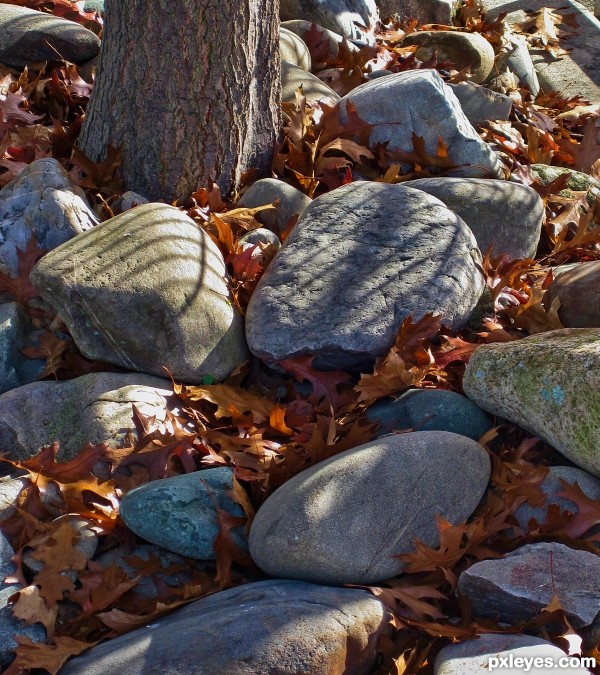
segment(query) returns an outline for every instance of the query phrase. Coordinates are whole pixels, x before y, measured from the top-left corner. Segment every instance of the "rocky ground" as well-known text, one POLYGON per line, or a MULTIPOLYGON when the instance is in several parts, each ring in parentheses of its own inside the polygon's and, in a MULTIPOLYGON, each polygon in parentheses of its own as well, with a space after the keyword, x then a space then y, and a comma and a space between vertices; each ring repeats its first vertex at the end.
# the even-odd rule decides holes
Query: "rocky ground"
MULTIPOLYGON (((367 0, 328 0, 312 10, 291 0, 282 1, 280 37, 284 139, 274 155, 272 176, 249 182, 227 199, 212 186, 202 186, 182 204, 151 203, 121 186, 116 151, 97 166, 74 147, 97 65, 103 6, 96 0, 80 7, 56 0, 50 6, 0 4, 0 301, 0 571, 0 665, 10 674, 40 669, 53 673, 393 673, 451 675, 488 672, 488 658, 533 659, 600 656, 600 441, 598 367, 600 363, 600 96, 594 99, 594 73, 579 98, 547 90, 552 76, 530 58, 536 51, 566 72, 579 58, 561 40, 591 18, 578 10, 542 10, 518 20, 487 17, 474 2, 394 3, 395 17, 378 24, 391 5, 367 0)), ((567 672, 598 672, 581 664, 567 672)))

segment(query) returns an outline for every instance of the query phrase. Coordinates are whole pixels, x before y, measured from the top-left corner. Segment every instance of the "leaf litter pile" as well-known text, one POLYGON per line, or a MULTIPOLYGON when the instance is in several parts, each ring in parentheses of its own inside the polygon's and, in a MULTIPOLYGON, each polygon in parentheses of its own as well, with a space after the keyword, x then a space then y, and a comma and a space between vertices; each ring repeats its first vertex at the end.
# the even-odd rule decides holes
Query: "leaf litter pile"
MULTIPOLYGON (((513 260, 483 256, 487 304, 461 333, 451 333, 429 314, 417 322, 406 318, 390 351, 376 362, 373 372, 355 376, 339 371, 314 371, 311 356, 284 360, 276 372, 254 359, 245 363, 220 385, 208 377, 201 387, 172 382, 181 407, 156 419, 131 410, 137 436, 120 448, 87 444, 76 458, 59 463, 57 443, 24 462, 5 460, 9 471, 22 473, 25 486, 2 530, 16 550, 14 581, 24 587, 11 598, 13 615, 27 623, 43 623, 49 644, 38 644, 19 636, 15 660, 6 672, 12 675, 39 668, 55 674, 68 658, 104 640, 144 625, 201 596, 261 578, 261 573, 231 539, 231 528, 251 522, 254 512, 272 491, 303 469, 372 439, 378 427, 365 418, 370 404, 413 387, 460 391, 465 364, 478 344, 509 341, 561 327, 557 300, 550 306, 543 300, 557 264, 600 259, 600 206, 595 193, 565 191, 569 173, 542 187, 529 166, 540 162, 600 176, 600 107, 578 98, 566 99, 556 92, 542 93, 534 100, 526 89, 508 88, 514 105, 510 121, 488 122, 477 130, 502 158, 507 179, 511 174, 540 192, 547 211, 537 259, 513 260), (235 468, 234 499, 244 507, 245 520, 218 511, 220 533, 215 543, 216 563, 211 567, 189 560, 165 569, 156 556, 126 558, 132 573, 87 559, 76 545, 87 529, 99 537, 98 554, 122 547, 135 548, 136 539, 119 518, 119 499, 129 490, 149 481, 216 466, 235 468), (165 584, 164 575, 184 571, 186 581, 177 587, 165 584), (141 583, 155 586, 154 598, 138 591, 141 583)), ((524 632, 541 636, 566 649, 575 636, 556 597, 535 619, 510 627, 471 618, 468 602, 455 594, 459 574, 476 561, 498 557, 526 543, 551 540, 597 554, 600 501, 589 500, 578 486, 564 483, 561 494, 579 507, 576 515, 550 505, 544 522, 531 521, 526 531, 518 526, 513 513, 523 503, 541 507, 546 499, 539 485, 550 465, 566 461, 545 444, 513 426, 502 423, 480 440, 492 459, 491 485, 473 517, 456 527, 439 518, 440 545, 433 549, 416 540, 414 553, 399 556, 407 563, 406 574, 369 589, 393 610, 393 633, 381 643, 380 673, 431 673, 433 658, 442 646, 489 632, 524 632)), ((17 72, 5 69, 0 73, 0 185, 5 185, 33 160, 50 156, 58 159, 86 193, 101 220, 120 213, 119 151, 110 147, 104 162, 95 165, 75 147, 91 88, 74 65, 58 61, 17 72)), ((390 153, 385 146, 365 147, 369 128, 351 108, 342 127, 336 109, 308 102, 299 89, 295 104, 284 104, 284 139, 274 154, 273 173, 313 197, 360 177, 390 183, 441 174, 452 166, 441 138, 435 157, 425 151, 423 139, 415 135, 412 153, 390 153)), ((344 41, 335 60, 328 57, 323 36, 315 25, 305 35, 321 76, 341 95, 363 82, 365 73, 375 68, 399 72, 419 68, 437 68, 447 82, 469 80, 469 74, 433 58, 424 64, 415 57, 415 47, 400 46, 403 35, 420 29, 453 30, 446 26, 420 26, 410 21, 389 23, 378 35, 377 44, 353 52, 344 41)), ((261 209, 241 209, 223 199, 216 187, 204 186, 179 205, 214 239, 226 258, 234 301, 242 312, 274 252, 269 246, 242 247, 239 237, 260 225, 256 218, 261 209)), ((63 380, 92 372, 120 370, 81 355, 60 318, 37 296, 28 274, 43 252, 33 243, 19 253, 19 277, 0 274, 0 289, 22 304, 40 334, 38 345, 25 350, 26 357, 46 359, 41 378, 63 380)), ((532 44, 560 57, 559 37, 577 29, 571 16, 543 9, 511 29, 523 32, 532 44)), ((507 28, 502 18, 489 23, 471 0, 459 12, 460 29, 482 34, 500 55, 507 28)), ((23 4, 75 20, 101 33, 101 18, 66 0, 28 0, 23 4)), ((583 640, 584 655, 600 657, 597 637, 583 640)), ((295 223, 291 220, 278 234, 284 240, 295 223)))

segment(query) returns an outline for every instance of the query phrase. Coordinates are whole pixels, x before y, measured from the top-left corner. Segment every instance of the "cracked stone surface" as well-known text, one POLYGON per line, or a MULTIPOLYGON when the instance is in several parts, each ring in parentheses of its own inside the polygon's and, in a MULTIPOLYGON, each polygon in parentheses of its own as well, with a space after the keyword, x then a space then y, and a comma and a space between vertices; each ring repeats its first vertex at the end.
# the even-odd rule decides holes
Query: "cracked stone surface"
POLYGON ((320 583, 376 583, 401 573, 406 564, 391 556, 414 551, 414 537, 433 547, 439 542, 435 518, 437 514, 456 525, 472 514, 487 486, 490 470, 490 460, 482 446, 470 439, 450 432, 423 431, 384 437, 340 454, 298 474, 273 493, 260 508, 251 527, 249 542, 251 555, 260 568, 271 576, 300 579, 320 583))
POLYGON ((89 358, 106 361, 131 370, 165 377, 165 366, 175 379, 188 383, 200 383, 207 374, 218 380, 224 378, 247 357, 242 317, 232 303, 222 254, 206 233, 189 217, 174 207, 157 203, 149 203, 134 208, 104 222, 45 255, 31 273, 31 280, 42 296, 56 308, 81 351, 89 358))
POLYGON ((436 198, 413 188, 369 182, 348 184, 314 200, 308 207, 261 279, 251 299, 246 316, 246 335, 251 352, 268 362, 308 354, 316 354, 315 366, 319 368, 366 369, 393 344, 402 321, 411 313, 416 320, 428 312, 441 314, 443 323, 455 329, 465 324, 483 291, 484 281, 480 271, 481 255, 471 231, 461 219, 436 198))
POLYGON ((294 581, 267 580, 248 584, 200 599, 147 626, 94 647, 83 655, 72 659, 61 669, 61 675, 169 675, 192 673, 199 675, 257 675, 312 673, 343 673, 347 675, 367 675, 375 666, 377 641, 388 629, 389 616, 383 604, 368 592, 358 589, 334 588, 294 581), (197 636, 197 639, 182 639, 182 636, 197 636))
MULTIPOLYGON (((145 484, 130 491, 123 498, 120 505, 120 516, 129 528, 141 538, 175 553, 200 560, 215 560, 214 541, 219 531, 216 510, 221 508, 236 517, 244 517, 243 509, 227 495, 233 490, 233 470, 228 467, 219 467, 176 476, 145 484)), ((236 528, 231 532, 238 546, 247 550, 246 537, 243 528, 236 528)))
POLYGON ((26 459, 36 454, 40 448, 56 440, 60 442, 59 460, 63 461, 78 454, 86 443, 98 444, 104 441, 116 447, 123 442, 127 434, 135 434, 135 428, 131 419, 133 403, 145 415, 164 415, 165 406, 175 405, 171 398, 172 386, 170 381, 141 374, 93 373, 65 382, 44 381, 31 383, 0 395, 0 446, 5 449, 9 459, 26 459))

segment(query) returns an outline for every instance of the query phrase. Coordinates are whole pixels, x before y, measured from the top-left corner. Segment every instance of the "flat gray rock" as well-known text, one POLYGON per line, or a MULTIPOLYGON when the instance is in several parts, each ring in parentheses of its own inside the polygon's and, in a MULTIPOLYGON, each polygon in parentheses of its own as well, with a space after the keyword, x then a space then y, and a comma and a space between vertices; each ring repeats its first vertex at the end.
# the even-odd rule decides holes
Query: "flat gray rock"
POLYGON ((299 190, 281 180, 270 178, 265 178, 257 181, 244 193, 238 202, 238 207, 252 208, 269 204, 278 199, 280 203, 274 208, 256 213, 256 219, 268 228, 277 233, 284 230, 294 216, 300 216, 306 209, 312 200, 299 190))
POLYGON ((166 366, 175 379, 188 383, 199 383, 207 374, 222 380, 247 357, 242 317, 233 305, 227 283, 227 274, 221 253, 209 237, 191 218, 172 206, 151 203, 136 207, 101 224, 47 254, 36 266, 29 276, 41 295, 55 306, 81 351, 90 358, 110 362, 130 370, 164 376, 166 366))
POLYGON ((542 506, 533 506, 526 502, 521 505, 514 513, 520 527, 527 531, 530 520, 535 519, 539 525, 546 521, 548 507, 553 504, 559 506, 562 511, 568 511, 575 515, 579 512, 577 505, 559 494, 563 489, 561 480, 571 485, 577 483, 585 495, 593 500, 600 500, 600 480, 576 467, 566 466, 551 466, 545 478, 538 484, 546 497, 546 503, 542 506))
POLYGON ((493 70, 495 55, 491 44, 484 37, 477 33, 469 33, 457 30, 452 31, 419 31, 408 34, 401 42, 402 46, 417 45, 415 56, 422 61, 429 61, 436 52, 438 62, 450 62, 458 72, 469 66, 473 82, 479 84, 485 81, 493 70))
POLYGON ((0 531, 0 668, 6 669, 14 659, 14 649, 18 646, 13 636, 24 636, 35 642, 42 643, 46 641, 46 635, 44 627, 39 623, 28 625, 16 618, 8 604, 8 599, 22 588, 16 584, 5 584, 3 580, 14 573, 15 567, 11 561, 14 551, 5 536, 0 531))
MULTIPOLYGON (((541 639, 527 635, 501 633, 503 634, 483 634, 476 639, 448 645, 439 652, 434 661, 434 675, 483 675, 492 672, 489 667, 490 661, 497 668, 496 672, 506 675, 522 675, 525 671, 529 675, 546 675, 549 671, 548 667, 544 667, 544 659, 550 659, 553 664, 558 664, 560 659, 566 657, 566 653, 551 643, 541 639), (523 659, 522 665, 507 668, 500 659, 511 659, 515 662, 515 659, 523 659), (542 659, 541 667, 537 667, 534 663, 541 663, 535 659, 542 659)), ((589 671, 584 668, 571 667, 567 670, 570 675, 588 675, 589 671)))
POLYGON ((280 27, 279 42, 281 60, 291 63, 307 71, 311 71, 311 57, 307 46, 301 38, 293 32, 282 26, 280 27))
POLYGON ((483 291, 484 281, 478 267, 481 257, 472 233, 462 220, 435 198, 412 188, 365 181, 348 184, 315 199, 306 210, 261 279, 251 299, 246 316, 246 335, 251 352, 268 362, 308 354, 316 355, 315 365, 320 368, 364 369, 372 367, 375 358, 390 348, 404 319, 411 314, 416 320, 428 312, 441 314, 444 325, 458 328, 465 324, 483 291))
POLYGON ((17 69, 32 63, 60 58, 75 63, 82 63, 94 57, 100 50, 100 40, 93 32, 74 22, 56 17, 46 13, 14 5, 0 4, 0 62, 17 69))
POLYGON ((105 442, 114 446, 123 442, 127 434, 136 432, 131 418, 133 403, 145 415, 163 415, 172 395, 172 387, 169 381, 141 374, 93 373, 65 382, 44 381, 32 383, 7 392, 0 396, 0 446, 4 448, 10 459, 22 460, 34 456, 41 447, 58 440, 60 444, 59 460, 64 460, 76 456, 87 442, 95 444, 105 442))
MULTIPOLYGON (((0 190, 0 270, 16 278, 18 271, 17 251, 25 249, 32 236, 40 249, 51 250, 97 224, 98 220, 89 207, 83 191, 74 185, 65 170, 55 159, 45 158, 33 162, 25 168, 21 174, 0 190)), ((7 8, 23 9, 10 5, 0 5, 0 14, 7 8)))
POLYGON ((464 375, 463 386, 466 395, 486 411, 504 418, 543 439, 577 465, 596 476, 600 476, 600 426, 598 419, 600 400, 600 328, 552 330, 509 343, 482 345, 473 353, 464 375))
POLYGON ((323 102, 331 106, 338 102, 340 99, 339 95, 319 78, 294 64, 281 60, 281 100, 284 102, 290 102, 294 103, 296 100, 296 90, 302 86, 303 93, 307 100, 323 102))
POLYGON ((379 18, 378 10, 374 0, 282 0, 280 4, 280 17, 281 21, 301 19, 316 23, 347 38, 356 39, 364 39, 374 28, 379 18))
POLYGON ((339 454, 296 475, 273 493, 258 510, 250 530, 250 552, 255 562, 269 575, 332 584, 365 584, 376 583, 401 573, 406 564, 393 556, 414 551, 414 538, 436 547, 440 541, 435 519, 438 514, 453 524, 461 523, 472 514, 487 486, 490 470, 490 460, 482 446, 468 438, 447 432, 425 431, 387 436, 339 454))
MULTIPOLYGON (((150 482, 133 489, 122 498, 120 505, 120 516, 128 527, 139 537, 175 553, 195 559, 212 560, 216 558, 213 546, 218 533, 217 509, 224 510, 236 517, 244 517, 243 508, 231 499, 233 471, 230 467, 217 467, 150 482)), ((232 532, 239 546, 246 547, 243 529, 237 528, 232 532)))
POLYGON ((61 675, 178 675, 184 673, 203 675, 296 675, 300 673, 343 673, 347 675, 369 675, 375 666, 378 640, 388 629, 389 616, 382 603, 365 590, 325 587, 301 582, 268 580, 249 584, 200 599, 145 627, 108 641, 69 661, 61 670, 61 675))
POLYGON ((508 120, 512 109, 512 101, 510 97, 472 82, 460 82, 462 83, 448 85, 452 90, 459 101, 462 109, 469 121, 474 125, 479 125, 491 120, 508 120))
POLYGON ((398 73, 376 79, 361 85, 344 96, 338 104, 341 123, 347 122, 347 105, 352 103, 359 118, 372 127, 368 143, 371 148, 380 143, 387 143, 387 149, 394 159, 394 151, 413 152, 413 134, 423 138, 426 151, 434 156, 437 152, 439 137, 444 142, 448 153, 448 175, 469 177, 496 178, 502 177, 502 168, 498 156, 479 136, 465 115, 457 98, 435 70, 424 69, 398 73))
POLYGON ((512 259, 533 257, 536 252, 540 237, 544 216, 544 204, 537 192, 530 187, 508 181, 470 178, 449 178, 442 177, 413 180, 402 184, 422 190, 436 197, 465 221, 473 233, 481 252, 485 253, 491 245, 493 257, 505 254, 512 259))
POLYGON ((466 436, 477 441, 493 426, 491 420, 482 410, 466 397, 452 391, 433 389, 414 389, 406 392, 392 402, 388 399, 379 401, 367 409, 367 416, 370 421, 379 423, 378 437, 398 430, 411 428, 417 431, 446 431, 466 436))
POLYGON ((600 557, 592 553, 572 549, 562 544, 554 542, 524 545, 500 559, 486 560, 474 564, 459 576, 458 591, 468 597, 474 617, 498 618, 501 622, 512 624, 535 617, 557 595, 570 622, 575 629, 590 625, 600 610, 600 557))

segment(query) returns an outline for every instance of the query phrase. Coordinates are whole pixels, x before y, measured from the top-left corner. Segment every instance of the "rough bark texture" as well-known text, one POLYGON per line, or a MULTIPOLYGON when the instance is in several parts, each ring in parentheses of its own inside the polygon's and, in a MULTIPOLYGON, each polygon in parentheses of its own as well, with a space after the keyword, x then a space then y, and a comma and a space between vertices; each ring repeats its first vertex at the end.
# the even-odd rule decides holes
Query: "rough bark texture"
POLYGON ((249 168, 268 169, 279 123, 280 95, 278 35, 278 0, 157 0, 108 0, 99 69, 80 140, 80 148, 95 161, 103 160, 108 144, 122 148, 123 172, 127 188, 136 191, 153 200, 185 198, 199 186, 216 181, 224 194, 236 185, 242 172, 249 168))

